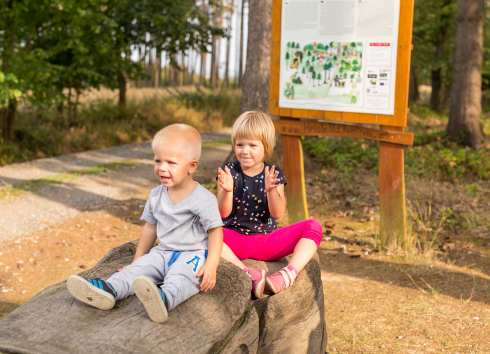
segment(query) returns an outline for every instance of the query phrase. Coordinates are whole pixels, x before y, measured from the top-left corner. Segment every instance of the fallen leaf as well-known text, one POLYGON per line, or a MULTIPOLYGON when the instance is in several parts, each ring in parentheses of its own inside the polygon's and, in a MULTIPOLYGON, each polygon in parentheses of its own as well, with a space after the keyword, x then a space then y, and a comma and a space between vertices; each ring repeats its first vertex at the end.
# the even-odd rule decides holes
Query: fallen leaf
POLYGON ((325 227, 331 229, 335 228, 336 224, 331 222, 326 222, 325 225, 325 227))
POLYGON ((78 266, 82 269, 86 269, 88 267, 84 264, 82 264, 78 266))

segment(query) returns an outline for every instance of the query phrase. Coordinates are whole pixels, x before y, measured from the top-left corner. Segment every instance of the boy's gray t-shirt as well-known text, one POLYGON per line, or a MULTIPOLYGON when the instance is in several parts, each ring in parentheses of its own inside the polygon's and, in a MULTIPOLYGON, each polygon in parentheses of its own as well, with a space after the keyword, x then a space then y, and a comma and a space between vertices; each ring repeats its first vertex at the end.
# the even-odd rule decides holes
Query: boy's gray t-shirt
POLYGON ((223 225, 219 212, 217 200, 213 194, 196 182, 196 186, 189 196, 175 206, 168 197, 167 188, 161 185, 152 190, 148 199, 141 219, 149 223, 157 226, 157 237, 165 248, 169 250, 195 251, 208 249, 208 230, 218 227, 223 225))

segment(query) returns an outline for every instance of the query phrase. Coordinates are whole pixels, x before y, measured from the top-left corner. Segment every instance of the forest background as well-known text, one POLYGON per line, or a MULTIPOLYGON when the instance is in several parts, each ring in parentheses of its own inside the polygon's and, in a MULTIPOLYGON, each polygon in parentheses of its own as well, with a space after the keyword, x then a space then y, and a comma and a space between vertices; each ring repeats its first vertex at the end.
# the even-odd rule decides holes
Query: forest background
MULTIPOLYGON (((162 125, 177 121, 184 121, 206 131, 230 125, 240 112, 246 109, 268 109, 268 87, 271 0, 227 0, 211 1, 179 0, 137 1, 131 0, 33 1, 0 0, 0 165, 149 139, 162 125)), ((415 147, 407 149, 407 169, 415 173, 442 176, 448 180, 457 180, 467 175, 487 179, 490 168, 484 134, 488 128, 490 105, 490 32, 488 4, 482 0, 461 0, 461 4, 477 5, 458 16, 458 0, 415 0, 413 43, 409 99, 410 105, 409 129, 415 133, 415 147), (462 43, 480 43, 474 51, 460 45, 460 55, 456 51, 458 23, 476 23, 475 31, 460 35, 462 43), (470 97, 454 97, 451 108, 451 94, 471 91, 475 108, 462 103, 470 97), (469 78, 465 67, 477 67, 477 80, 469 78), (464 145, 478 149, 468 151, 464 145), (472 18, 471 11, 479 15, 472 18)), ((311 155, 339 170, 340 178, 360 164, 377 169, 377 143, 352 140, 321 139, 306 140, 305 145, 311 155)))

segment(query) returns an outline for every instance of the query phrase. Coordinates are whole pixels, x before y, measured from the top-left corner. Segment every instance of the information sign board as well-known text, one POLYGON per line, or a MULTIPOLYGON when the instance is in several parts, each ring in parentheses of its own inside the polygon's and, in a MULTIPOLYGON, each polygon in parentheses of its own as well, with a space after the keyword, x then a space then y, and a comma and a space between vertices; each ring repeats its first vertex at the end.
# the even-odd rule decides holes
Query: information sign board
POLYGON ((270 114, 299 118, 310 118, 395 126, 406 126, 413 4, 413 0, 273 0, 271 64, 270 114))

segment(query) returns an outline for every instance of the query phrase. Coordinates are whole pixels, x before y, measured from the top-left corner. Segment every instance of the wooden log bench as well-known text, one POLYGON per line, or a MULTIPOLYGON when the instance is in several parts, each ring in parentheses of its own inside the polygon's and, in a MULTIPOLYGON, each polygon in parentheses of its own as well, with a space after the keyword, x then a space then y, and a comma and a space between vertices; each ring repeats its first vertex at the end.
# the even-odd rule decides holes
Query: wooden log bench
MULTIPOLYGON (((156 324, 150 320, 141 302, 134 295, 116 303, 115 308, 109 311, 98 310, 76 300, 70 295, 66 287, 66 280, 48 287, 0 321, 0 352, 14 354, 44 354, 89 353, 93 354, 160 353, 292 353, 324 354, 327 342, 323 290, 318 257, 314 257, 299 275, 295 284, 279 294, 256 301, 251 300, 251 283, 246 274, 222 258, 217 273, 217 284, 212 291, 196 295, 169 312, 168 320, 162 324, 156 324)), ((138 242, 129 242, 111 250, 94 268, 80 273, 81 276, 107 278, 119 268, 132 262, 138 242)), ((282 259, 275 262, 244 261, 249 266, 266 269, 268 276, 284 266, 288 260, 282 259)))

